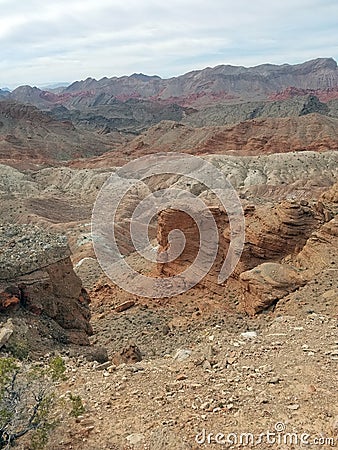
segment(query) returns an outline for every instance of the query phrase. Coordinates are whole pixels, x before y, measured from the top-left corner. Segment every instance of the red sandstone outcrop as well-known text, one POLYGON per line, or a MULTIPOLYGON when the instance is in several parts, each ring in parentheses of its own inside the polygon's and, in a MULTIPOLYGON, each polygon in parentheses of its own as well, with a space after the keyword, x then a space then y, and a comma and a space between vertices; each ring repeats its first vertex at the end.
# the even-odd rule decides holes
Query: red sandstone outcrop
MULTIPOLYGON (((306 283, 314 272, 314 266, 318 270, 329 264, 328 259, 334 260, 332 253, 337 252, 337 223, 332 217, 333 213, 329 207, 322 202, 292 201, 283 201, 275 206, 271 205, 256 206, 250 205, 244 208, 246 223, 246 239, 241 259, 234 272, 224 285, 217 285, 217 275, 229 247, 229 233, 227 215, 217 208, 210 208, 216 220, 220 235, 218 254, 212 269, 199 285, 203 286, 225 298, 229 289, 236 292, 240 303, 239 308, 250 314, 255 314, 306 283), (326 242, 318 249, 314 242, 326 242), (323 249, 335 242, 329 252, 323 249), (322 258, 322 253, 326 255, 325 262, 322 258), (306 270, 312 266, 312 271, 306 270)), ((166 210, 161 213, 159 219, 158 240, 161 252, 167 249, 169 232, 177 228, 184 232, 186 239, 186 247, 180 256, 170 263, 158 263, 158 273, 166 277, 178 274, 192 264, 199 247, 199 233, 196 225, 186 214, 176 210, 166 210)), ((322 197, 334 195, 329 193, 322 197)))
MULTIPOLYGON (((157 264, 157 273, 162 276, 169 276, 181 273, 188 268, 197 256, 200 249, 200 238, 197 224, 186 212, 178 210, 172 209, 163 211, 159 214, 158 223, 158 234, 159 252, 166 252, 169 248, 168 235, 173 230, 178 229, 182 231, 186 240, 186 244, 183 251, 179 257, 170 262, 157 264)), ((216 258, 209 272, 203 279, 202 283, 212 291, 217 292, 221 292, 216 280, 222 265, 224 252, 228 247, 227 241, 223 234, 224 229, 228 228, 228 218, 226 213, 217 207, 209 207, 217 227, 219 238, 219 245, 216 258)), ((203 221, 207 226, 208 222, 201 217, 199 224, 200 229, 207 240, 207 252, 201 255, 202 264, 198 270, 203 270, 210 258, 210 254, 208 250, 212 251, 215 245, 207 229, 203 229, 203 221)), ((176 246, 173 241, 170 246, 176 246)))
POLYGON ((315 89, 304 89, 292 87, 288 87, 282 91, 270 94, 268 97, 269 100, 274 101, 286 100, 287 99, 299 96, 310 95, 314 95, 318 97, 320 101, 326 102, 330 100, 337 99, 338 97, 338 87, 336 86, 331 88, 321 89, 313 90, 315 89))
POLYGON ((249 270, 266 261, 278 261, 290 254, 297 254, 302 248, 314 230, 318 228, 329 216, 329 212, 317 203, 310 204, 305 201, 289 201, 285 200, 275 206, 271 205, 257 206, 254 212, 247 216, 246 225, 246 243, 241 260, 236 269, 236 274, 249 270))

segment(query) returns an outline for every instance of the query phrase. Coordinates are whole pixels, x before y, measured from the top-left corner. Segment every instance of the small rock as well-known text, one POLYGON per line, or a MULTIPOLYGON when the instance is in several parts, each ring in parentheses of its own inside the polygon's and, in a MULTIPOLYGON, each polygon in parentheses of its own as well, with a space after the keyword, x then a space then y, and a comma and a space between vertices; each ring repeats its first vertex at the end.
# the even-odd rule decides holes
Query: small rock
POLYGON ((247 339, 253 339, 257 337, 257 332, 253 331, 249 331, 241 333, 241 337, 247 339))
POLYGON ((130 365, 132 366, 127 366, 126 369, 127 370, 130 372, 135 373, 142 371, 146 370, 145 369, 144 367, 137 365, 130 365))
POLYGON ((162 331, 163 335, 166 335, 170 333, 170 329, 168 325, 166 323, 163 327, 162 331))
POLYGON ((81 426, 86 427, 91 427, 91 425, 94 429, 95 422, 91 419, 84 419, 80 420, 80 422, 81 426))
POLYGON ((178 361, 182 361, 188 359, 191 355, 191 350, 187 349, 179 349, 174 356, 174 360, 178 361))
POLYGON ((338 436, 338 416, 335 416, 332 421, 332 425, 331 427, 334 434, 334 436, 338 436))
POLYGON ((211 363, 207 360, 205 360, 202 365, 203 369, 208 370, 210 370, 212 366, 211 367, 211 363))
POLYGON ((118 366, 119 365, 123 363, 127 363, 127 364, 139 362, 142 360, 142 355, 140 350, 137 346, 137 345, 132 343, 128 346, 124 348, 119 352, 118 352, 113 356, 113 360, 114 364, 118 366))
POLYGON ((337 298, 338 296, 338 294, 335 289, 330 289, 332 290, 327 291, 321 296, 325 299, 337 298))
POLYGON ((179 375, 176 377, 176 381, 182 381, 187 379, 188 377, 186 375, 182 374, 180 375, 179 375))
POLYGON ((111 362, 109 361, 106 362, 102 364, 100 364, 94 369, 99 370, 104 370, 108 369, 111 365, 111 362))
POLYGON ((201 404, 200 409, 205 410, 209 408, 210 407, 210 403, 208 402, 203 402, 205 403, 201 404))
POLYGON ((130 300, 119 305, 115 308, 115 312, 117 312, 119 313, 124 311, 134 306, 136 301, 130 300))
POLYGON ((93 347, 88 349, 85 355, 84 355, 87 361, 91 362, 96 361, 101 364, 105 363, 109 360, 108 356, 107 349, 103 347, 93 347))
POLYGON ((290 404, 292 405, 288 405, 287 408, 291 410, 297 410, 301 407, 300 406, 299 404, 290 404))
POLYGON ((6 344, 13 333, 13 329, 6 326, 5 326, 0 329, 0 348, 6 344))
POLYGON ((144 440, 144 435, 139 433, 134 433, 127 436, 126 439, 129 443, 129 444, 133 445, 137 445, 138 444, 144 440))
POLYGON ((272 384, 277 384, 282 380, 278 377, 272 377, 274 378, 269 378, 271 379, 267 380, 267 383, 272 384))

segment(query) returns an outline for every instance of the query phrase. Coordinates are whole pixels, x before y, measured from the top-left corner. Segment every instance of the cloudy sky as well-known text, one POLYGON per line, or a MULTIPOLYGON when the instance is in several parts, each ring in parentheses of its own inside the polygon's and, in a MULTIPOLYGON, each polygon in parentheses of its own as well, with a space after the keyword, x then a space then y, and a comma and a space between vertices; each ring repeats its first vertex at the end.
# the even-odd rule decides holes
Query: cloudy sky
POLYGON ((194 69, 221 64, 229 64, 249 66, 264 63, 296 63, 318 57, 338 57, 338 0, 332 0, 112 0, 0 0, 0 87, 8 86, 12 88, 21 84, 41 85, 53 82, 70 82, 90 76, 95 78, 118 76, 139 72, 167 77, 178 75, 194 69))

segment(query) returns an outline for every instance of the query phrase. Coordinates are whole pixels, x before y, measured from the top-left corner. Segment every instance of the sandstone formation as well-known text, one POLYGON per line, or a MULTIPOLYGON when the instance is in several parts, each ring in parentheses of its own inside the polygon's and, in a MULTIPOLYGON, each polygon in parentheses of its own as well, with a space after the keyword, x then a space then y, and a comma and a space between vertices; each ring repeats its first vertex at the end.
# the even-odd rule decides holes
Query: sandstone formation
MULTIPOLYGON (((208 228, 209 222, 200 213, 198 224, 185 212, 179 210, 171 209, 162 211, 159 215, 158 220, 158 234, 157 238, 159 246, 158 252, 160 258, 160 253, 170 250, 175 251, 175 241, 168 243, 168 236, 172 230, 181 230, 185 236, 186 242, 184 249, 179 257, 170 262, 163 262, 159 257, 160 262, 157 265, 157 274, 161 276, 168 277, 179 274, 188 268, 195 260, 201 247, 199 229, 204 236, 204 241, 207 247, 205 252, 200 255, 202 263, 196 270, 196 274, 203 270, 210 259, 212 260, 211 253, 215 248, 215 243, 208 228)), ((217 207, 210 207, 210 211, 215 221, 219 236, 219 247, 212 268, 208 271, 208 275, 203 279, 202 284, 206 286, 213 292, 220 292, 216 281, 223 262, 223 253, 228 248, 228 244, 223 234, 224 229, 228 227, 228 218, 226 213, 217 207)))
POLYGON ((90 317, 88 306, 89 297, 82 287, 81 281, 74 273, 70 258, 70 253, 67 242, 63 237, 29 225, 16 226, 2 225, 0 229, 0 264, 1 268, 0 277, 0 313, 9 314, 14 310, 22 309, 36 315, 44 317, 56 322, 64 330, 67 342, 83 345, 89 344, 88 337, 92 331, 89 321, 90 317))
MULTIPOLYGON (((337 250, 337 227, 332 208, 320 202, 290 201, 285 200, 278 204, 248 205, 244 208, 246 227, 245 245, 239 262, 229 280, 223 285, 218 284, 217 276, 229 248, 229 227, 226 213, 217 207, 210 208, 217 224, 220 236, 217 256, 212 269, 196 288, 205 287, 210 291, 226 298, 228 291, 235 291, 240 301, 240 309, 250 314, 256 313, 270 306, 311 279, 314 273, 319 272, 325 267, 331 264, 330 258, 335 261, 334 255, 337 250), (320 252, 314 242, 325 242, 325 246, 321 245, 320 252), (325 249, 330 244, 334 247, 325 249)), ((173 261, 167 263, 162 261, 158 264, 158 275, 168 277, 179 274, 193 263, 200 246, 200 237, 196 223, 185 213, 173 209, 164 211, 159 215, 158 230, 159 253, 168 248, 168 235, 172 230, 179 229, 185 234, 186 242, 183 252, 173 261)), ((323 195, 323 199, 332 195, 331 191, 323 195)))
POLYGON ((250 314, 254 314, 265 309, 275 303, 281 298, 305 284, 307 280, 300 271, 290 265, 275 263, 263 263, 248 271, 241 273, 239 277, 240 281, 243 285, 243 291, 240 308, 250 314))

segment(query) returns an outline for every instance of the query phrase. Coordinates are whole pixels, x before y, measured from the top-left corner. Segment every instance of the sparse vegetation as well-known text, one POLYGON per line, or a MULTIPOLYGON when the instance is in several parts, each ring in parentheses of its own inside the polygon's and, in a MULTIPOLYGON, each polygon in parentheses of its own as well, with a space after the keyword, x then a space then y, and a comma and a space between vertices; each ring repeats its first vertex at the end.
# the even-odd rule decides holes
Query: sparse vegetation
MULTIPOLYGON (((32 365, 10 357, 0 359, 0 449, 7 449, 26 436, 30 450, 39 450, 45 448, 51 431, 55 428, 58 422, 58 416, 55 408, 57 401, 53 392, 56 382, 65 379, 65 365, 63 359, 59 355, 50 361, 47 367, 32 365)), ((71 396, 73 417, 85 410, 79 396, 71 396)))
POLYGON ((74 395, 70 393, 69 396, 70 402, 71 400, 72 408, 70 412, 70 415, 74 417, 78 417, 84 413, 85 412, 85 408, 82 401, 81 397, 78 395, 74 395))
POLYGON ((65 379, 65 375, 66 367, 64 362, 61 356, 56 357, 50 361, 49 368, 49 372, 52 379, 54 381, 64 380, 65 379))
POLYGON ((27 359, 27 358, 29 354, 29 349, 25 341, 20 340, 16 340, 6 345, 6 350, 11 353, 12 356, 22 361, 23 360, 27 359))

